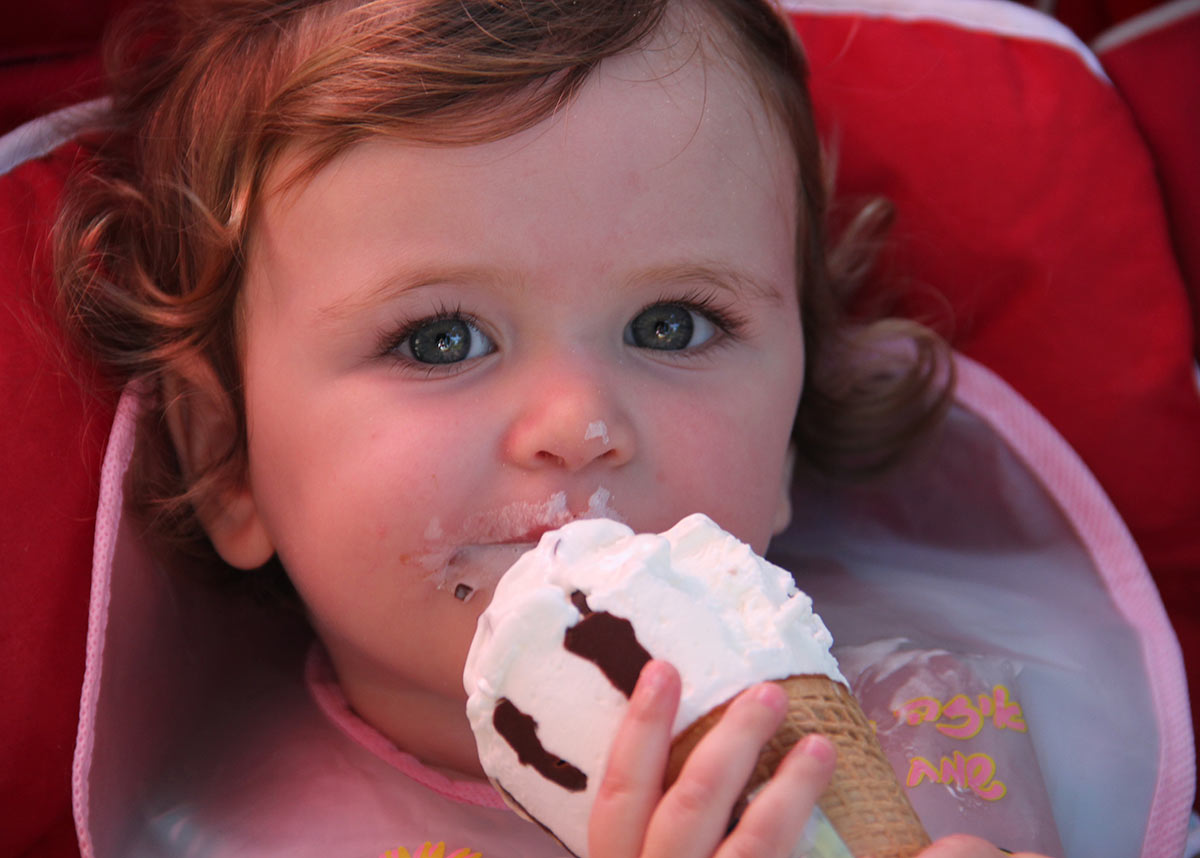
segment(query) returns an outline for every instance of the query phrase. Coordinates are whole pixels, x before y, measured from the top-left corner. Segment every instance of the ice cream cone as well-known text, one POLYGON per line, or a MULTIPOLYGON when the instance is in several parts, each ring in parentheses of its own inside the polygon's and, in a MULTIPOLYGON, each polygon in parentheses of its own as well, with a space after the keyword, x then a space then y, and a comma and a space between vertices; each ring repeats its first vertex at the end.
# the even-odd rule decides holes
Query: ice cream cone
MULTIPOLYGON (((789 708, 783 724, 764 748, 744 794, 748 795, 769 778, 787 752, 805 735, 818 732, 830 738, 837 748, 837 768, 831 783, 818 802, 822 810, 856 858, 911 858, 930 842, 860 706, 845 686, 823 675, 801 675, 778 681, 788 692, 789 708)), ((721 705, 696 721, 673 741, 666 779, 668 785, 676 779, 687 756, 708 730, 720 719, 725 707, 721 705)))

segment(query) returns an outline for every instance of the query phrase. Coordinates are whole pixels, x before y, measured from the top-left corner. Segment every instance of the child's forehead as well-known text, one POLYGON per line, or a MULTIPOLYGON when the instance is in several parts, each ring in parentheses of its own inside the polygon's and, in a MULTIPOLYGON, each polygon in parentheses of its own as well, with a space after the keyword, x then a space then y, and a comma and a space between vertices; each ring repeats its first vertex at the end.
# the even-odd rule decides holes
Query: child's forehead
MULTIPOLYGON (((439 146, 380 136, 351 146, 306 181, 267 195, 251 244, 251 270, 281 273, 278 283, 303 280, 305 259, 319 248, 322 258, 343 258, 342 281, 392 282, 396 268, 420 272, 420 280, 446 280, 445 271, 489 272, 489 283, 562 283, 586 275, 624 282, 671 264, 698 263, 753 270, 749 281, 794 284, 794 238, 798 217, 795 166, 789 137, 771 120, 747 79, 730 66, 677 39, 662 50, 652 47, 603 62, 571 102, 538 125, 505 138, 468 146, 439 146), (772 250, 747 263, 746 248, 767 242, 772 250), (354 276, 356 258, 363 273, 354 276)), ((302 165, 305 153, 297 150, 283 168, 302 165)))
MULTIPOLYGON (((470 167, 487 166, 500 173, 521 160, 518 156, 532 146, 549 146, 548 137, 561 146, 592 151, 596 159, 620 152, 615 137, 635 135, 643 149, 657 151, 664 166, 686 155, 688 160, 708 156, 706 167, 718 174, 731 163, 744 162, 749 146, 774 169, 773 186, 790 191, 794 186, 795 157, 780 118, 772 113, 723 29, 692 7, 685 10, 677 4, 643 46, 601 61, 576 94, 535 126, 485 143, 465 145, 407 141, 402 135, 384 131, 332 153, 306 141, 295 141, 269 173, 263 194, 284 205, 321 173, 328 180, 337 180, 341 162, 381 143, 417 163, 435 160, 470 167)), ((595 162, 590 157, 579 164, 582 169, 595 162)), ((484 105, 480 113, 503 107, 484 105)))

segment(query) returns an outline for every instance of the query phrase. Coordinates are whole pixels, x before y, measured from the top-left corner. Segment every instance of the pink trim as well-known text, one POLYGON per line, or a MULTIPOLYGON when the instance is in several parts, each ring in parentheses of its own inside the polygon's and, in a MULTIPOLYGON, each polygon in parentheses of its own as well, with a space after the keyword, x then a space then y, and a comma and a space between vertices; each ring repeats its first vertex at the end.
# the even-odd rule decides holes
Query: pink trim
POLYGON ((305 667, 305 682, 312 697, 324 714, 337 729, 364 749, 424 787, 448 799, 459 803, 494 809, 508 809, 502 798, 490 784, 476 781, 455 780, 422 764, 416 757, 399 749, 389 740, 355 714, 342 692, 324 649, 315 643, 307 655, 305 667))
POLYGON ((1195 786, 1195 766, 1188 697, 1181 653, 1157 591, 1136 546, 1112 504, 1083 462, 1042 416, 987 369, 962 355, 955 355, 958 378, 957 396, 964 405, 989 422, 1054 497, 1093 559, 1119 610, 1140 636, 1160 741, 1158 752, 1158 776, 1143 843, 1142 858, 1178 858, 1183 852, 1195 786))
POLYGON ((94 849, 90 828, 89 779, 94 741, 94 728, 101 681, 111 586, 111 576, 123 501, 123 478, 134 449, 136 417, 140 407, 138 392, 128 389, 120 399, 101 471, 101 483, 96 520, 84 677, 81 692, 80 712, 72 774, 72 806, 82 858, 94 858, 94 849))

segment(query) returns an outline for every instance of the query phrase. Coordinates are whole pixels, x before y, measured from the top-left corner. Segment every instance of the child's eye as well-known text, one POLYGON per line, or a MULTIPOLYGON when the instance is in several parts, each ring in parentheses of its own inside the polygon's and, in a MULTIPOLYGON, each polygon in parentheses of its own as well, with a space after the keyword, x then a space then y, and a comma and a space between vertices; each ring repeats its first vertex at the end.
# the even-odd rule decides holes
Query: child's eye
POLYGON ((388 351, 413 362, 432 366, 454 364, 467 360, 482 357, 494 351, 495 347, 489 337, 483 333, 472 319, 460 313, 456 312, 418 321, 405 327, 395 339, 388 351))
POLYGON ((642 310, 627 326, 624 333, 624 343, 640 348, 674 351, 697 347, 709 341, 717 332, 717 327, 709 317, 699 310, 682 303, 659 303, 642 310))

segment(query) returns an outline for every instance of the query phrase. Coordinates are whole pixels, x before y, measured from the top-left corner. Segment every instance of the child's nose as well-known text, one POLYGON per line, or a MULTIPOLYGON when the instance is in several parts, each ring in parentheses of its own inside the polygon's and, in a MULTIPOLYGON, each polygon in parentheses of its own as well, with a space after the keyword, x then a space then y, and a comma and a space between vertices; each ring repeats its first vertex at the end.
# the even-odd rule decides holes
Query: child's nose
POLYGON ((504 439, 504 453, 510 464, 529 469, 559 468, 572 473, 595 463, 608 467, 617 467, 629 461, 634 454, 635 431, 617 396, 598 375, 578 368, 561 367, 547 378, 529 380, 519 394, 520 404, 504 439))

